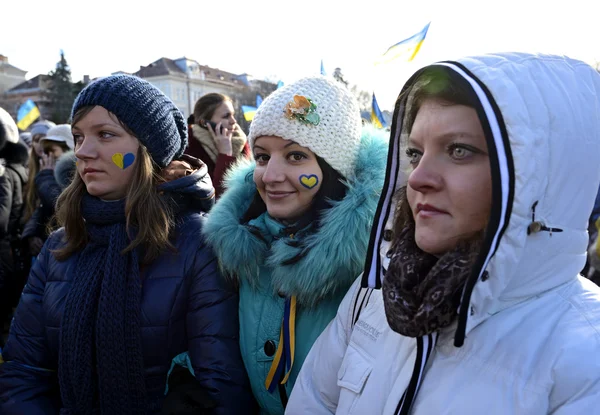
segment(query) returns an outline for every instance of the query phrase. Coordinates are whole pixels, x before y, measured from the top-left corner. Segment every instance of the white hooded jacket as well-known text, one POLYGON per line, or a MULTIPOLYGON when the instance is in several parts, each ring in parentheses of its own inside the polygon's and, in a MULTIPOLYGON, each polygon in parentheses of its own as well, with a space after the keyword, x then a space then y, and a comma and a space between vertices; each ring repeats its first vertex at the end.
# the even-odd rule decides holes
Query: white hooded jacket
MULTIPOLYGON (((586 262, 587 226, 600 179, 600 75, 587 64, 564 57, 515 53, 483 56, 436 64, 472 86, 482 106, 477 110, 488 139, 493 188, 493 206, 481 256, 465 286, 457 323, 432 336, 417 340, 393 332, 387 323, 381 290, 363 290, 357 280, 342 303, 335 318, 314 345, 303 366, 285 414, 412 414, 416 415, 465 414, 505 415, 510 414, 600 414, 600 288, 578 275, 586 262), (527 233, 529 226, 535 222, 534 230, 553 229, 527 233), (357 321, 352 321, 362 304, 357 321)), ((391 213, 392 190, 405 183, 398 183, 398 145, 405 105, 400 99, 395 110, 388 164, 387 193, 382 196, 371 241, 372 255, 368 258, 363 283, 379 289, 382 264, 383 228, 391 213)))

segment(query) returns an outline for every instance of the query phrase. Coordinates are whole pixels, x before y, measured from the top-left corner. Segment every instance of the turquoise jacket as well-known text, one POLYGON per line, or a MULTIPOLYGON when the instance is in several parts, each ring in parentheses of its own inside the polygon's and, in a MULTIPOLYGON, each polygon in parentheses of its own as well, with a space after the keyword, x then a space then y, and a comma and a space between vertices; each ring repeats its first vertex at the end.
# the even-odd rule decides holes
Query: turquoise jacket
POLYGON ((333 318, 344 295, 363 268, 373 219, 384 180, 387 157, 387 133, 367 126, 363 131, 360 149, 353 176, 345 178, 348 189, 346 196, 326 211, 318 231, 307 236, 301 231, 294 235, 294 240, 303 240, 307 253, 300 261, 290 265, 281 265, 288 259, 293 258, 304 248, 290 245, 288 237, 276 238, 285 227, 266 213, 247 224, 240 224, 240 219, 247 210, 256 191, 252 176, 254 168, 253 162, 243 161, 231 170, 225 180, 226 191, 207 217, 203 230, 208 244, 212 246, 218 258, 223 274, 235 279, 239 286, 240 347, 253 392, 263 414, 276 415, 285 413, 279 392, 269 393, 265 384, 279 341, 286 297, 296 296, 297 301, 294 363, 290 377, 284 388, 289 396, 302 365, 313 343, 333 318))

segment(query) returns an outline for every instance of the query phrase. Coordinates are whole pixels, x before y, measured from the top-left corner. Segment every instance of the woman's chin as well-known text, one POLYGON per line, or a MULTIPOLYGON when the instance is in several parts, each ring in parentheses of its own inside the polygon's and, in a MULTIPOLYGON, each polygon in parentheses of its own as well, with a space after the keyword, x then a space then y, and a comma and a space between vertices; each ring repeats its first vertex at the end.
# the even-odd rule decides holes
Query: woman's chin
POLYGON ((274 219, 279 220, 288 220, 288 215, 280 210, 281 209, 267 209, 268 214, 274 219))
POLYGON ((88 193, 90 195, 106 201, 122 199, 124 196, 116 194, 115 192, 95 186, 87 186, 86 188, 88 193))
POLYGON ((446 252, 452 249, 452 247, 449 247, 446 241, 440 241, 439 238, 429 238, 422 236, 416 235, 415 240, 417 247, 424 252, 438 257, 442 255, 446 252))

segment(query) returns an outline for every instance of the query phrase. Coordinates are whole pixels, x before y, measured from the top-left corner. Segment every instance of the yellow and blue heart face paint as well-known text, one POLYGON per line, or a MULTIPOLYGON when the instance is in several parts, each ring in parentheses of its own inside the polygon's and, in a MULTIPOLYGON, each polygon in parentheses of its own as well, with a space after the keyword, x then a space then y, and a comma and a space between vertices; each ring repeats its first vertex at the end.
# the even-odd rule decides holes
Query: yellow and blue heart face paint
POLYGON ((127 153, 124 155, 121 153, 117 153, 113 154, 112 159, 113 163, 122 169, 125 169, 133 164, 135 160, 135 155, 132 153, 127 153))
POLYGON ((313 174, 308 175, 304 174, 301 174, 299 178, 300 184, 306 188, 311 189, 318 185, 319 180, 317 175, 313 174))

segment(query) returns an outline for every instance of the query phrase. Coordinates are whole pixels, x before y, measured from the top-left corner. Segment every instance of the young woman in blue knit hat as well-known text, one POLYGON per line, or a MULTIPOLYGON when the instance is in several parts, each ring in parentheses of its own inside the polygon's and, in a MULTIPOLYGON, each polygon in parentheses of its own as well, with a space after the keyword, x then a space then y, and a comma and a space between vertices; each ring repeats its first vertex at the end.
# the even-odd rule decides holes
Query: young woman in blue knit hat
POLYGON ((371 127, 363 129, 358 104, 350 92, 338 82, 320 76, 306 78, 277 90, 261 104, 250 127, 249 139, 255 162, 242 162, 231 171, 226 182, 227 189, 208 217, 204 230, 208 242, 215 250, 225 274, 238 283, 240 294, 240 346, 254 395, 260 406, 261 414, 282 414, 301 366, 312 344, 333 317, 344 294, 363 267, 370 227, 383 181, 387 150, 387 140, 384 132, 371 127))
POLYGON ((100 79, 87 86, 77 97, 72 112, 77 174, 58 200, 57 218, 64 227, 50 236, 33 267, 14 318, 3 356, 6 363, 0 366, 0 413, 5 414, 151 414, 161 411, 167 376, 173 357, 188 349, 194 373, 207 398, 206 403, 215 414, 241 414, 252 402, 238 346, 238 296, 226 286, 217 269, 217 261, 200 234, 202 213, 213 203, 214 191, 204 165, 198 159, 182 156, 187 143, 187 129, 182 115, 172 102, 151 84, 136 77, 118 75, 100 79))

